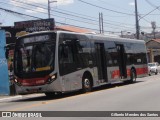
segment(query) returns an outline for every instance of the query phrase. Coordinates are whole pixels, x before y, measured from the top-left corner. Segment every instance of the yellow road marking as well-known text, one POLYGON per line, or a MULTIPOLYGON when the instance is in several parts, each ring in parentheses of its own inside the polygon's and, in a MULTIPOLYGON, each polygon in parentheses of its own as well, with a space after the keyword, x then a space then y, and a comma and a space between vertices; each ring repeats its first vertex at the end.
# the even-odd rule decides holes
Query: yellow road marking
POLYGON ((9 111, 17 111, 24 110, 30 108, 37 107, 35 106, 40 106, 42 104, 39 103, 37 104, 33 104, 28 106, 24 106, 20 108, 16 108, 9 111))
MULTIPOLYGON (((17 108, 10 110, 8 111, 18 111, 27 109, 40 106, 53 103, 61 101, 65 99, 71 99, 81 96, 85 96, 89 94, 93 94, 97 92, 104 91, 107 89, 102 89, 104 90, 93 91, 95 92, 90 92, 83 94, 76 95, 62 98, 58 99, 56 99, 50 100, 46 102, 47 101, 38 102, 40 103, 30 105, 17 108)), ((106 90, 111 90, 112 89, 116 87, 113 87, 113 88, 109 88, 106 90)))

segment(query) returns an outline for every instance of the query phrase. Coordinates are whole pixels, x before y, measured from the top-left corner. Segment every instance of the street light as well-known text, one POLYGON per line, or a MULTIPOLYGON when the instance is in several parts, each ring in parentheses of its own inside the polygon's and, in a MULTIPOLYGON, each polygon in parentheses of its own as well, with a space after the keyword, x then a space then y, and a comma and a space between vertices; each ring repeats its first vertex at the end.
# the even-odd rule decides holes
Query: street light
POLYGON ((58 2, 55 0, 52 1, 48 0, 48 18, 50 18, 50 9, 51 11, 50 7, 50 3, 58 2))

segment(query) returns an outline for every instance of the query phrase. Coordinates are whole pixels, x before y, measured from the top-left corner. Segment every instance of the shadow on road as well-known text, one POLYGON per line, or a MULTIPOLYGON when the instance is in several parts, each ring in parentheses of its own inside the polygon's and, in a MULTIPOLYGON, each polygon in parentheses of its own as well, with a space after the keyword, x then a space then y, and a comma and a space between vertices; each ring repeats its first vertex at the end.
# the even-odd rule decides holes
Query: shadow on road
MULTIPOLYGON (((83 94, 86 94, 80 91, 75 91, 77 92, 72 92, 60 94, 57 94, 57 95, 53 97, 49 97, 45 96, 45 94, 41 96, 34 96, 34 93, 32 97, 27 97, 27 95, 21 99, 19 100, 11 101, 14 102, 24 102, 39 101, 43 101, 54 100, 67 98, 73 96, 71 97, 76 96, 83 94)), ((104 85, 99 87, 93 88, 92 92, 95 92, 103 90, 111 89, 111 88, 123 86, 135 84, 142 82, 145 82, 143 81, 137 81, 137 82, 130 84, 132 83, 129 83, 125 82, 127 83, 122 83, 110 84, 104 85)))

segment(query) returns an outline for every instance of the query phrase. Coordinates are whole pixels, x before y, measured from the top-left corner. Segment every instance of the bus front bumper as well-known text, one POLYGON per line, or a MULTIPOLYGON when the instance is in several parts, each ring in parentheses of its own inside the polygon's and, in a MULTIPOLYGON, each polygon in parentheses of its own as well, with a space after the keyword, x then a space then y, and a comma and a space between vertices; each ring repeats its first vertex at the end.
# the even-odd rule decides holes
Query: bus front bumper
POLYGON ((59 84, 56 82, 55 83, 53 82, 52 84, 48 84, 36 86, 20 86, 16 84, 15 85, 16 90, 17 94, 23 94, 38 93, 53 92, 62 92, 62 90, 59 84))

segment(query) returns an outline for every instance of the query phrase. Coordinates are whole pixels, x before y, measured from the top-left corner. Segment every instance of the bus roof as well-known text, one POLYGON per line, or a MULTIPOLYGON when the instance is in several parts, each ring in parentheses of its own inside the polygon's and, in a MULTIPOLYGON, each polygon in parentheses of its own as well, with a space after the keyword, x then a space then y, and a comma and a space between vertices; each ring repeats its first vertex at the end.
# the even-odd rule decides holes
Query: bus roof
POLYGON ((20 37, 20 38, 23 37, 37 34, 48 33, 54 33, 52 32, 60 34, 61 33, 75 34, 82 35, 87 35, 85 36, 92 40, 97 40, 95 39, 102 40, 107 40, 105 39, 113 41, 127 42, 128 41, 132 43, 132 42, 135 43, 139 42, 140 43, 145 43, 145 41, 143 40, 134 39, 126 38, 122 38, 113 36, 109 36, 100 34, 96 34, 84 33, 79 33, 66 31, 62 31, 58 30, 59 31, 43 31, 30 33, 26 35, 20 37))
POLYGON ((116 41, 125 42, 129 41, 135 43, 139 42, 140 43, 145 43, 145 41, 143 40, 133 39, 127 38, 123 38, 112 36, 105 35, 99 34, 92 34, 88 33, 90 34, 86 33, 79 33, 64 31, 55 31, 58 33, 63 33, 74 34, 85 35, 92 40, 93 39, 94 40, 98 39, 99 40, 104 40, 108 39, 106 40, 116 41))

